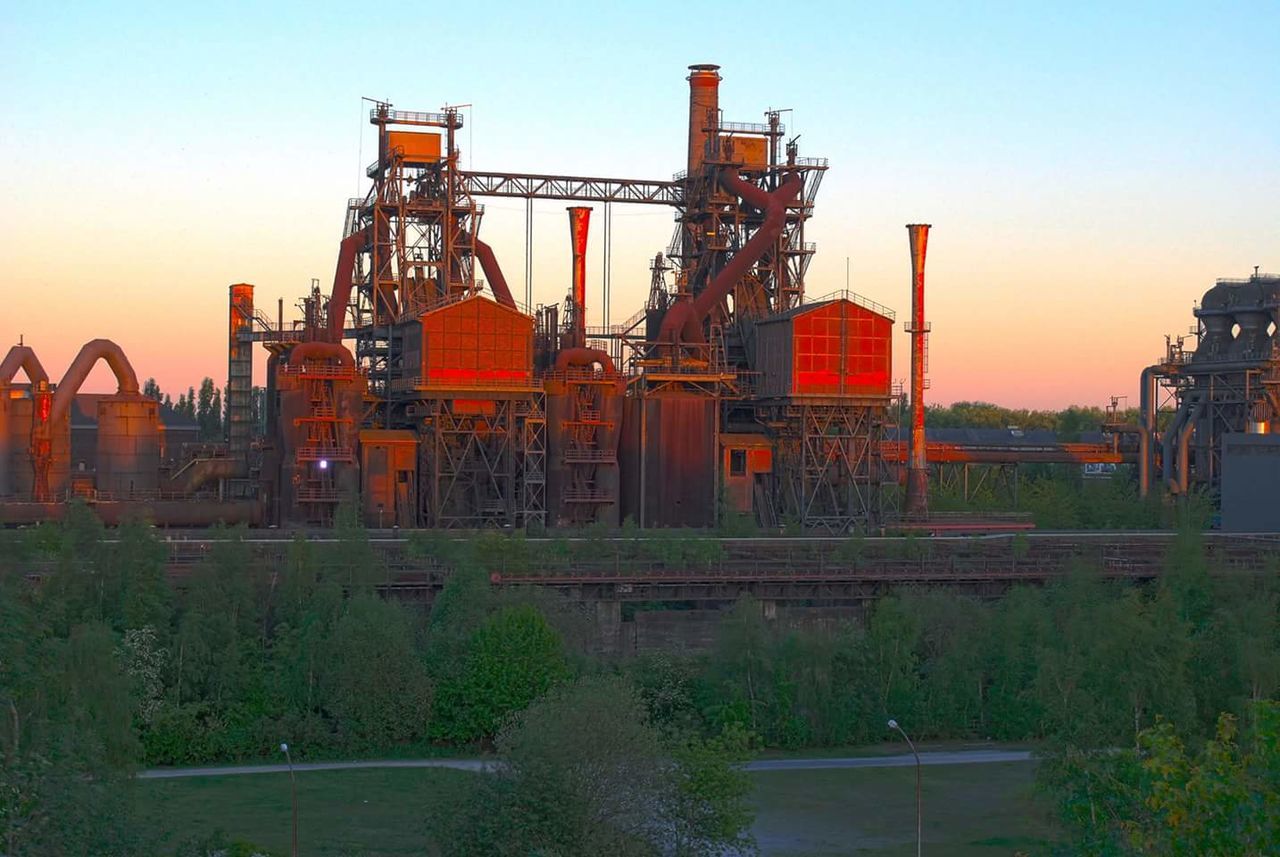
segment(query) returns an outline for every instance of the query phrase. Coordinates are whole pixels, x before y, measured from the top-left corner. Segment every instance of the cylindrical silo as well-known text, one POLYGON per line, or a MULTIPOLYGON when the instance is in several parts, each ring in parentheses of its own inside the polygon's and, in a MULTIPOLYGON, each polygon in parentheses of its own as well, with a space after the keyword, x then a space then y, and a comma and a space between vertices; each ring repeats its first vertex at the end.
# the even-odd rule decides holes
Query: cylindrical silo
POLYGON ((158 413, 158 403, 149 397, 138 395, 123 395, 102 399, 98 405, 97 466, 96 485, 98 491, 117 497, 126 497, 154 494, 159 486, 160 443, 158 413))

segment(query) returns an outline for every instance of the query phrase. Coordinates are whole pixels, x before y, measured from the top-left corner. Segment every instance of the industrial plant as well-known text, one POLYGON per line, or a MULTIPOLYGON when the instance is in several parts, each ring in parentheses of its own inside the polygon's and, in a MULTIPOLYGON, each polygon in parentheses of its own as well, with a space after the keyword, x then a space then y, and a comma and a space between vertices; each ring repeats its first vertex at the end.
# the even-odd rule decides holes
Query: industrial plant
POLYGON ((14 346, 0 365, 0 524, 56 518, 71 498, 82 497, 108 522, 140 512, 161 525, 329 525, 340 502, 358 502, 365 525, 382 528, 549 529, 590 526, 713 527, 736 515, 769 530, 791 526, 822 533, 866 533, 929 521, 929 468, 949 464, 1135 464, 1142 491, 1231 493, 1222 483, 1241 435, 1265 435, 1280 414, 1274 323, 1280 316, 1280 278, 1262 275, 1216 284, 1198 306, 1198 348, 1171 341, 1166 359, 1142 372, 1141 425, 1105 425, 1090 442, 942 442, 926 437, 924 424, 928 323, 924 313, 927 224, 907 226, 912 293, 910 423, 899 427, 892 371, 893 310, 846 290, 812 296, 804 280, 816 247, 805 235, 829 162, 801 154, 779 111, 764 112, 764 122, 727 121, 719 106, 719 67, 690 66, 687 162, 670 179, 646 180, 463 170, 458 140, 464 117, 456 108, 414 113, 379 102, 369 112, 379 140, 367 195, 347 201, 331 289, 315 286, 300 301, 301 318, 262 311, 247 282, 229 286, 225 443, 185 443, 164 422, 122 350, 104 339, 90 342, 56 385, 29 346, 14 346), (667 206, 676 221, 670 244, 652 257, 648 300, 620 325, 587 325, 587 246, 594 213, 608 250, 615 205, 667 206), (561 304, 533 304, 531 240, 525 243, 523 303, 504 274, 513 268, 483 239, 483 198, 505 198, 564 201, 572 276, 561 304), (119 383, 115 396, 97 397, 92 455, 73 455, 71 416, 82 382, 99 359, 107 362, 119 383), (260 420, 254 413, 254 361, 266 358, 266 387, 260 420))

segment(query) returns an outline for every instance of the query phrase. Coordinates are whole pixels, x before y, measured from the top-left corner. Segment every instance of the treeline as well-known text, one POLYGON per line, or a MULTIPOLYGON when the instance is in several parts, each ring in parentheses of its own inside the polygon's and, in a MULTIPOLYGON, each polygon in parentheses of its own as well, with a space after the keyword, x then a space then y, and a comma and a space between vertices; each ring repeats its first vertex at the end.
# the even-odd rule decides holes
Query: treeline
MULTIPOLYGON (((926 405, 926 427, 934 428, 1007 429, 1013 427, 1024 430, 1047 430, 1057 432, 1064 441, 1078 439, 1082 433, 1099 431, 1109 415, 1105 409, 1091 406, 1073 406, 1060 410, 1011 409, 985 402, 960 401, 947 405, 926 405)), ((1137 409, 1129 408, 1116 413, 1112 418, 1126 424, 1136 424, 1140 421, 1137 409)))
MULTIPOLYGON (((739 841, 750 822, 745 775, 730 766, 748 746, 742 736, 679 733, 649 719, 639 702, 622 718, 616 705, 637 693, 628 680, 586 657, 586 619, 569 605, 538 592, 512 595, 494 589, 481 565, 456 552, 457 569, 430 612, 378 597, 373 588, 385 578, 351 509, 342 511, 334 543, 319 547, 298 539, 282 563, 259 562, 236 530, 224 531, 206 559, 174 583, 166 579, 166 550, 149 526, 133 522, 108 533, 84 507, 76 506, 64 522, 24 531, 0 531, 0 700, 9 714, 0 720, 0 838, 5 854, 59 854, 206 853, 204 846, 155 843, 132 816, 132 772, 139 767, 277 757, 280 743, 289 743, 296 759, 436 753, 442 748, 499 748, 511 762, 502 775, 476 782, 476 789, 500 788, 510 811, 499 828, 492 813, 472 819, 499 839, 466 836, 461 841, 506 841, 525 828, 542 832, 524 841, 533 849, 557 844, 544 837, 573 836, 589 855, 600 842, 628 843, 629 853, 667 853, 674 830, 691 846, 675 853, 716 853, 708 843, 739 841), (604 834, 600 820, 609 808, 589 801, 585 782, 572 779, 584 758, 568 756, 559 770, 535 748, 558 738, 539 724, 520 728, 515 716, 540 699, 552 710, 595 705, 603 694, 600 751, 622 741, 628 763, 647 777, 639 793, 668 807, 665 828, 604 834), (571 824, 562 815, 570 804, 579 812, 571 824)), ((499 853, 453 848, 447 853, 499 853)))
MULTIPOLYGON (((201 442, 216 442, 224 439, 226 421, 225 388, 218 388, 212 378, 206 377, 201 381, 199 388, 191 387, 184 393, 180 393, 176 403, 172 398, 171 394, 164 392, 154 378, 149 378, 143 383, 142 393, 174 411, 179 416, 195 422, 199 426, 201 442)), ((265 408, 265 388, 254 386, 251 391, 251 420, 257 434, 264 434, 266 425, 265 408)))
POLYGON ((1146 498, 1140 497, 1133 467, 1123 466, 1113 474, 1097 477, 1085 476, 1079 466, 1035 464, 1020 466, 1015 487, 1012 474, 1003 474, 995 466, 977 465, 971 467, 968 492, 960 481, 931 485, 930 509, 937 512, 996 513, 1016 511, 1028 514, 1037 528, 1050 530, 1109 529, 1123 530, 1174 529, 1180 526, 1202 529, 1210 527, 1216 511, 1211 499, 1201 492, 1182 496, 1176 504, 1168 502, 1155 490, 1146 498))
MULTIPOLYGON (((127 777, 138 766, 273 758, 286 740, 299 758, 433 753, 443 748, 493 747, 551 778, 486 780, 501 793, 476 796, 509 807, 508 828, 475 816, 496 837, 522 826, 579 839, 586 854, 600 842, 586 835, 607 807, 583 805, 574 831, 557 833, 557 809, 535 799, 550 787, 591 790, 548 762, 572 738, 518 723, 564 721, 563 707, 598 706, 619 734, 643 744, 652 800, 679 806, 690 788, 705 788, 722 841, 736 841, 742 829, 742 784, 716 774, 748 746, 793 748, 852 745, 884 740, 890 716, 920 739, 984 738, 1044 742, 1063 749, 1133 747, 1157 724, 1195 745, 1211 737, 1224 710, 1250 724, 1256 702, 1276 698, 1280 685, 1280 593, 1274 568, 1212 576, 1196 533, 1180 534, 1161 581, 1140 587, 1113 582, 1082 566, 1049 588, 1018 587, 997 602, 965 598, 949 590, 906 589, 869 606, 864 619, 803 628, 765 619, 759 604, 745 598, 724 618, 715 649, 704 657, 662 652, 619 664, 589 656, 590 625, 582 612, 548 593, 494 589, 488 578, 497 561, 516 563, 527 554, 518 540, 492 536, 462 542, 424 535, 412 548, 455 569, 430 614, 374 594, 384 575, 354 514, 344 509, 332 544, 293 543, 284 561, 264 563, 229 529, 207 557, 172 585, 165 575, 166 550, 147 525, 129 524, 107 534, 82 506, 63 523, 0 534, 0 722, 0 823, 9 854, 128 853, 140 831, 129 823, 127 777), (631 695, 639 718, 628 722, 606 700, 631 695), (652 761, 663 755, 690 759, 687 777, 652 761), (526 718, 519 714, 541 699, 550 707, 526 718)), ((1069 765, 1054 769, 1065 816, 1084 779, 1069 765)), ((672 539, 647 548, 695 560, 711 540, 672 539)), ((592 746, 611 747, 610 731, 592 746)), ((672 814, 668 827, 693 817, 672 814)))

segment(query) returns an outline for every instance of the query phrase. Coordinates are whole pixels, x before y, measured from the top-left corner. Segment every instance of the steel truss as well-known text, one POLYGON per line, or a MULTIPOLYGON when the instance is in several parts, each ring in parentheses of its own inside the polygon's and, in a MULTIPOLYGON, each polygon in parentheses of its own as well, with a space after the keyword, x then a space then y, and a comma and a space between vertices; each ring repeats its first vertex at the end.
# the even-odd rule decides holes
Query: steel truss
MULTIPOLYGON (((441 302, 478 291, 483 285, 475 277, 475 240, 483 210, 467 192, 459 177, 455 132, 462 127, 462 118, 453 108, 441 113, 415 113, 388 109, 390 105, 380 105, 370 113, 370 122, 379 128, 379 157, 366 171, 374 182, 366 198, 349 200, 344 225, 343 240, 359 233, 364 236, 356 256, 353 274, 354 298, 352 309, 357 362, 368 374, 372 393, 387 403, 390 383, 397 371, 391 325, 417 316, 441 302), (435 164, 406 158, 403 152, 389 148, 388 125, 410 125, 444 129, 444 152, 435 164)), ((386 420, 390 420, 390 404, 386 404, 386 420)))
POLYGON ((420 431, 420 459, 424 525, 433 528, 512 528, 545 525, 545 410, 543 393, 532 393, 520 398, 484 400, 442 399, 419 402, 413 410, 425 414, 420 431))
POLYGON ((1246 431, 1248 423, 1261 408, 1268 414, 1272 406, 1272 386, 1266 382, 1267 370, 1262 367, 1231 371, 1225 369, 1218 371, 1191 363, 1186 366, 1181 381, 1175 388, 1175 394, 1180 406, 1200 408, 1190 446, 1190 488, 1206 491, 1216 497, 1220 489, 1224 435, 1246 431))
POLYGON ((765 423, 775 427, 775 505, 784 520, 792 521, 807 529, 818 529, 836 533, 865 532, 876 529, 884 519, 883 485, 888 479, 879 450, 885 430, 885 406, 852 402, 813 404, 792 402, 777 407, 765 415, 765 423))
POLYGON ((472 196, 513 197, 520 198, 611 203, 618 202, 642 204, 683 205, 683 184, 673 181, 623 179, 529 174, 458 171, 461 190, 472 196))

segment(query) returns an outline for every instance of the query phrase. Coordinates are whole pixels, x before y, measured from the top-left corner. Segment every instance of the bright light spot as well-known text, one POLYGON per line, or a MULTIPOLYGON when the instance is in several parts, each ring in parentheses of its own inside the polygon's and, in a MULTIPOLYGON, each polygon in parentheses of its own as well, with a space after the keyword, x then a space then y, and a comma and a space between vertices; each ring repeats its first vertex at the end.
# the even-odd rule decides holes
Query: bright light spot
POLYGON ((898 724, 896 719, 890 719, 887 724, 889 729, 898 729, 898 724))
POLYGON ((323 470, 328 469, 328 461, 323 459, 319 461, 319 468, 323 470))

